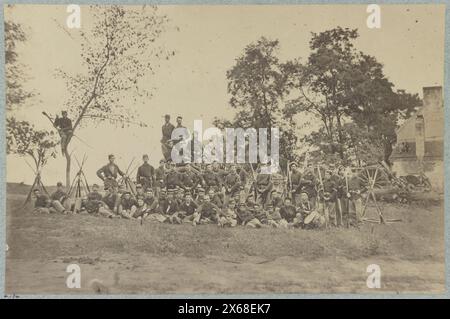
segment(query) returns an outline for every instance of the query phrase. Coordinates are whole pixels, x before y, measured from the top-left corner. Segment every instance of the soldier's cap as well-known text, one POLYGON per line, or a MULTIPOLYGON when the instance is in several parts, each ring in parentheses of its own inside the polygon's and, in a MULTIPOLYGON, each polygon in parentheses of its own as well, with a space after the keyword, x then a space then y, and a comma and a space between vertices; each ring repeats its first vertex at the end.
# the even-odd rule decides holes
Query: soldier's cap
POLYGON ((164 189, 161 189, 160 192, 161 194, 165 194, 168 192, 164 189))
POLYGON ((37 188, 36 188, 32 190, 34 191, 33 192, 41 191, 37 188))
POLYGON ((136 188, 142 188, 142 185, 140 184, 136 184, 136 188))
POLYGON ((109 154, 108 157, 108 159, 112 159, 110 158, 114 157, 114 154, 109 154))
POLYGON ((170 115, 169 114, 165 114, 164 117, 166 118, 170 118, 170 115))
POLYGON ((68 111, 64 110, 60 113, 65 114, 67 114, 67 112, 68 111))
POLYGON ((162 159, 158 162, 161 164, 161 163, 165 163, 165 161, 166 160, 162 159))
POLYGON ((122 194, 125 195, 130 194, 131 196, 131 192, 127 190, 122 194))
POLYGON ((151 188, 147 188, 145 192, 148 193, 153 193, 153 189, 151 188))
POLYGON ((94 184, 93 183, 92 188, 97 188, 98 190, 99 186, 98 184, 94 184))
POLYGON ((57 182, 56 186, 58 187, 62 187, 63 186, 62 182, 57 182))
POLYGON ((290 164, 290 168, 291 168, 295 167, 293 166, 298 167, 297 163, 294 162, 290 164))

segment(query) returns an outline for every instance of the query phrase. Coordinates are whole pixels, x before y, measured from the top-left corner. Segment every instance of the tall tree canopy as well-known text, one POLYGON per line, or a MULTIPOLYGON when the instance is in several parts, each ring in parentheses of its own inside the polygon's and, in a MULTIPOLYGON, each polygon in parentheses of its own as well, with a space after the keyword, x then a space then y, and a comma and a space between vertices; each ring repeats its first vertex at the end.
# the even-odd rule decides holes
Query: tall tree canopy
POLYGON ((271 128, 275 127, 280 128, 282 136, 280 143, 280 154, 282 158, 287 156, 291 157, 293 153, 288 150, 292 145, 288 145, 288 143, 295 143, 296 137, 293 133, 288 135, 290 128, 287 116, 283 111, 284 107, 283 99, 288 93, 288 89, 284 70, 284 66, 279 60, 277 56, 280 42, 262 37, 257 41, 246 46, 242 55, 236 59, 236 63, 226 74, 228 81, 228 92, 231 96, 230 100, 230 104, 237 112, 233 120, 215 119, 215 125, 219 127, 261 128, 267 128, 269 133, 271 128))
POLYGON ((383 66, 375 58, 355 49, 354 42, 358 36, 357 30, 339 27, 319 33, 312 33, 310 44, 311 52, 306 63, 302 64, 297 61, 289 62, 289 86, 297 91, 297 97, 289 102, 296 107, 298 112, 309 112, 321 121, 322 129, 310 136, 306 137, 305 141, 312 143, 319 138, 321 142, 317 145, 322 152, 330 154, 338 154, 340 160, 349 160, 349 154, 354 154, 352 133, 365 136, 374 143, 381 146, 371 154, 378 158, 377 153, 382 154, 381 158, 387 161, 392 151, 392 145, 395 141, 395 130, 400 119, 408 117, 420 104, 418 97, 404 92, 400 93, 394 92, 393 85, 383 73, 383 66), (347 125, 350 121, 354 126, 347 125))

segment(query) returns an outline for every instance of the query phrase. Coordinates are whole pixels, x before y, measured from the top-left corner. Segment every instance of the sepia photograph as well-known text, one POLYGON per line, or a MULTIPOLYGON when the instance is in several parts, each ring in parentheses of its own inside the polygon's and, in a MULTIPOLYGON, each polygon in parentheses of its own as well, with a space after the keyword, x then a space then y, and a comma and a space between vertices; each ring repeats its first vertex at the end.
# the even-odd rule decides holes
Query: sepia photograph
MULTIPOLYGON (((4 4, 5 170, 5 296, 186 295, 249 295, 358 294, 433 295, 446 293, 444 199, 444 134, 445 4, 148 5, 4 4)), ((190 312, 188 304, 178 311, 190 312)))

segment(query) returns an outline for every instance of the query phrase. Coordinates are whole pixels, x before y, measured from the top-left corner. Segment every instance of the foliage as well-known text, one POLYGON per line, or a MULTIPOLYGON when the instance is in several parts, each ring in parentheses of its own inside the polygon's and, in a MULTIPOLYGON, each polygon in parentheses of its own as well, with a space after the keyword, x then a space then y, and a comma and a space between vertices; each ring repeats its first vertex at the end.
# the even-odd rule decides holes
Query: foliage
POLYGON ((16 107, 23 105, 25 101, 34 95, 33 93, 25 91, 23 88, 23 83, 26 79, 24 69, 24 65, 20 64, 18 59, 17 46, 18 43, 26 41, 26 35, 21 26, 22 25, 9 21, 5 21, 4 25, 5 45, 5 60, 6 104, 6 110, 12 110, 16 107))
POLYGON ((53 131, 37 130, 29 122, 23 121, 18 121, 13 117, 7 118, 6 134, 7 148, 7 154, 16 154, 20 156, 28 156, 32 158, 34 162, 37 171, 44 166, 49 158, 56 158, 56 147, 58 144, 58 139, 56 135, 53 131))
POLYGON ((86 124, 90 121, 99 122, 106 121, 118 125, 134 124, 145 125, 138 117, 135 110, 129 104, 131 96, 136 104, 141 97, 143 102, 152 96, 151 86, 142 82, 145 76, 153 74, 157 65, 155 61, 159 59, 167 59, 175 52, 167 52, 156 41, 165 30, 165 26, 168 20, 166 16, 158 15, 156 6, 129 7, 112 5, 114 6, 90 6, 94 22, 93 28, 81 31, 81 55, 82 61, 81 72, 77 74, 70 74, 58 69, 58 74, 66 81, 69 97, 66 104, 70 117, 75 118, 74 131, 81 124, 86 124))

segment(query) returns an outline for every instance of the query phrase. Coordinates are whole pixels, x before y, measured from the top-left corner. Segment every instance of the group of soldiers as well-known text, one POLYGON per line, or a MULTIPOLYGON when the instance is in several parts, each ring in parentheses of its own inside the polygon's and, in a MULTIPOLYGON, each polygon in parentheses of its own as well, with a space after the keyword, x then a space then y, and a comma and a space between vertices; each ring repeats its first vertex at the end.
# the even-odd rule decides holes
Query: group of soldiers
POLYGON ((109 155, 108 162, 97 171, 97 176, 103 181, 103 191, 99 185, 94 184, 85 196, 74 198, 68 195, 62 183, 58 183, 56 192, 48 196, 37 189, 33 191, 36 199, 34 212, 49 213, 85 213, 114 218, 134 219, 176 224, 189 223, 193 225, 206 224, 216 224, 222 227, 233 227, 239 225, 255 228, 268 227, 304 228, 346 227, 356 226, 361 222, 362 200, 366 189, 357 173, 342 166, 327 168, 309 165, 300 168, 296 162, 289 164, 284 175, 280 168, 279 173, 265 174, 262 169, 251 164, 222 164, 217 162, 206 164, 177 164, 162 159, 156 169, 149 162, 149 155, 142 155, 143 163, 138 167, 135 181, 119 168, 115 161, 114 155, 109 155))

